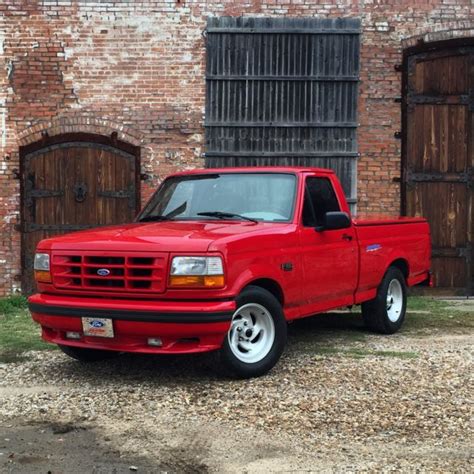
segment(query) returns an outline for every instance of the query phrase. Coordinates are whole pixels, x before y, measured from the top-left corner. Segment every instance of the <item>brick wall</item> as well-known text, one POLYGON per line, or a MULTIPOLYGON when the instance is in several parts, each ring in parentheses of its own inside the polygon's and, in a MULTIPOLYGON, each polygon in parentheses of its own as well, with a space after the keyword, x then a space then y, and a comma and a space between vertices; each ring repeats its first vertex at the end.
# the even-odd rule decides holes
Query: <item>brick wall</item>
POLYGON ((393 102, 401 93, 401 75, 393 69, 401 61, 402 47, 416 35, 433 35, 435 31, 454 30, 466 32, 474 12, 471 0, 358 0, 248 0, 200 1, 188 0, 134 1, 1 0, 0 11, 0 295, 17 290, 20 270, 20 235, 14 228, 19 219, 20 182, 14 178, 14 170, 19 169, 18 146, 40 139, 44 130, 50 135, 67 132, 82 131, 109 135, 116 130, 120 138, 140 146, 142 151, 142 171, 151 177, 143 183, 142 194, 145 200, 162 177, 175 170, 201 166, 203 146, 204 80, 204 39, 202 34, 208 15, 319 16, 325 17, 356 16, 362 18, 361 77, 359 111, 359 146, 358 183, 359 211, 395 214, 399 211, 399 185, 392 180, 400 175, 400 142, 393 136, 400 128, 400 104, 393 102))

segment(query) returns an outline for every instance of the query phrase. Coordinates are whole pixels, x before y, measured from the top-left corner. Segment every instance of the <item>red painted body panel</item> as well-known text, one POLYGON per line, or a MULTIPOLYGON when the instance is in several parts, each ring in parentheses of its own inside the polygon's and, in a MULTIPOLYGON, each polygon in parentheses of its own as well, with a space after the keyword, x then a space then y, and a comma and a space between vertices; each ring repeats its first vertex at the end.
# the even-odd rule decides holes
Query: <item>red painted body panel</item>
POLYGON ((430 260, 431 252, 429 227, 427 222, 422 219, 403 219, 397 220, 391 219, 383 224, 371 224, 365 225, 366 220, 354 226, 356 231, 359 247, 360 263, 359 282, 355 299, 357 303, 364 301, 369 294, 369 300, 375 296, 375 290, 390 264, 398 260, 405 262, 408 270, 407 281, 409 286, 418 283, 427 279, 430 266, 430 260))
MULTIPOLYGON (((359 270, 358 266, 357 245, 353 227, 347 229, 335 230, 328 232, 316 232, 314 228, 302 226, 298 225, 300 251, 302 258, 302 269, 301 280, 304 284, 303 298, 299 317, 311 315, 328 309, 352 304, 359 270), (353 240, 345 240, 342 235, 349 235, 353 240)), ((326 176, 331 181, 342 211, 349 213, 349 208, 339 182, 334 174, 321 174, 319 170, 310 170, 302 173, 302 177, 326 176)), ((299 192, 298 215, 302 216, 305 179, 301 179, 299 192)))
POLYGON ((361 215, 363 216, 358 216, 352 219, 354 224, 357 226, 383 226, 395 224, 421 223, 426 223, 426 219, 418 217, 407 217, 403 216, 395 217, 377 216, 373 215, 369 216, 365 216, 361 215))
POLYGON ((29 298, 30 305, 34 304, 62 308, 66 309, 65 314, 68 308, 90 310, 92 315, 95 309, 112 312, 115 310, 128 311, 133 314, 139 311, 149 312, 151 316, 158 313, 172 313, 176 315, 176 322, 171 323, 124 320, 113 320, 115 337, 111 339, 92 337, 83 337, 78 341, 66 339, 65 332, 70 331, 82 332, 82 325, 81 318, 32 312, 33 319, 42 326, 44 339, 53 343, 100 349, 133 352, 170 353, 202 352, 216 349, 221 346, 223 338, 230 326, 230 322, 212 322, 212 314, 217 313, 235 311, 235 301, 142 301, 123 299, 104 299, 88 297, 74 297, 46 294, 36 294, 29 298), (209 322, 196 324, 192 323, 180 323, 179 319, 184 313, 203 313, 209 316, 209 322), (164 342, 162 347, 152 347, 147 344, 147 338, 158 337, 164 342), (195 341, 181 341, 184 339, 195 339, 195 341))
POLYGON ((227 173, 231 172, 294 173, 298 179, 298 189, 293 220, 288 223, 233 221, 171 221, 123 225, 78 232, 41 241, 37 249, 57 255, 64 253, 90 254, 101 256, 160 254, 165 265, 165 278, 169 273, 172 257, 178 255, 219 255, 224 259, 225 287, 217 289, 171 289, 165 285, 159 292, 133 291, 124 292, 113 288, 101 289, 88 288, 77 290, 44 283, 39 285, 40 294, 30 297, 30 304, 91 311, 117 311, 166 313, 176 317, 176 322, 148 322, 123 319, 114 320, 115 338, 111 340, 89 337, 76 341, 64 339, 65 330, 81 331, 80 317, 33 311, 33 318, 43 326, 43 338, 54 343, 110 350, 148 352, 200 352, 219 348, 230 325, 229 321, 211 322, 213 313, 225 312, 232 314, 235 309, 235 299, 245 286, 258 280, 265 280, 278 287, 287 320, 303 317, 333 308, 362 302, 373 298, 387 268, 395 261, 406 266, 408 286, 419 283, 429 278, 430 258, 430 236, 427 221, 419 218, 356 218, 349 229, 319 232, 301 225, 305 176, 325 176, 332 182, 342 211, 350 212, 341 185, 332 171, 327 169, 283 168, 252 168, 197 170, 177 174, 227 173), (180 315, 185 313, 208 315, 209 321, 198 323, 179 323, 180 315), (163 341, 163 347, 151 347, 146 344, 147 337, 160 337, 163 341), (284 271, 284 263, 292 263, 292 271, 284 271))
POLYGON ((120 321, 114 321, 114 327, 115 337, 111 339, 84 336, 78 341, 65 338, 66 331, 82 332, 81 320, 78 318, 50 316, 32 312, 32 318, 42 326, 42 338, 50 343, 103 350, 112 350, 121 352, 162 353, 174 354, 212 351, 220 348, 226 333, 229 329, 229 323, 206 324, 204 329, 200 324, 179 325, 168 323, 159 323, 120 321), (148 345, 147 339, 159 336, 163 344, 160 348, 148 345))

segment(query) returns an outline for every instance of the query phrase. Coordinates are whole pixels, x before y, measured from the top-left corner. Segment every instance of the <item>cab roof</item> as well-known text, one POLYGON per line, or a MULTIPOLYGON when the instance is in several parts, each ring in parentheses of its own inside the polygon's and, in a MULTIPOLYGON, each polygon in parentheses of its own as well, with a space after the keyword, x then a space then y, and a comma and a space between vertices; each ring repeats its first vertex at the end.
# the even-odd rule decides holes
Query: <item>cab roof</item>
POLYGON ((311 167, 304 167, 290 166, 286 167, 274 166, 264 166, 260 167, 235 167, 217 168, 195 169, 177 172, 170 175, 171 176, 177 176, 195 174, 237 173, 287 173, 298 174, 310 172, 325 175, 334 174, 334 171, 331 169, 311 167))

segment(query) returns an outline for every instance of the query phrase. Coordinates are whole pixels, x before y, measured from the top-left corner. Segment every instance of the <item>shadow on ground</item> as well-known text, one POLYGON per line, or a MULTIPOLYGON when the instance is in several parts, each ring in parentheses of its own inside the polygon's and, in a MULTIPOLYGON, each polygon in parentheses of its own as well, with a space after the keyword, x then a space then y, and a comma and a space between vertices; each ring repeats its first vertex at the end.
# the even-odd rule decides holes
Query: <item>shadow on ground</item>
MULTIPOLYGON (((143 382, 169 378, 176 382, 191 381, 205 383, 209 381, 223 378, 220 372, 216 355, 212 353, 206 354, 172 355, 159 354, 155 355, 145 354, 122 354, 116 358, 94 363, 81 363, 71 359, 64 355, 61 359, 61 373, 68 377, 89 379, 92 375, 93 379, 99 379, 105 383, 113 381, 143 382)), ((295 358, 312 351, 316 353, 327 354, 330 347, 364 340, 367 334, 364 330, 360 314, 337 313, 320 315, 295 322, 289 325, 288 334, 288 345, 283 358, 295 358)), ((50 376, 54 377, 55 366, 49 365, 43 369, 51 372, 50 376)))
MULTIPOLYGON (((393 336, 373 335, 365 329, 361 313, 348 311, 323 314, 295 321, 288 326, 288 344, 281 362, 273 369, 272 374, 276 374, 285 368, 285 361, 292 362, 302 357, 325 356, 339 356, 359 358, 369 356, 416 358, 417 354, 413 352, 379 351, 370 349, 365 343, 368 337, 377 338, 388 338, 404 336, 421 337, 432 335, 464 332, 467 327, 472 325, 472 313, 450 312, 447 306, 440 305, 416 308, 407 313, 406 321, 400 332, 393 336)), ((61 372, 73 378, 95 379, 99 384, 118 381, 162 383, 166 380, 167 385, 175 383, 196 382, 204 384, 212 380, 222 379, 223 375, 219 370, 216 354, 166 355, 123 354, 116 358, 94 364, 82 364, 70 359, 65 356, 61 358, 61 372)), ((55 366, 49 365, 43 369, 52 373, 44 375, 54 378, 55 366)))

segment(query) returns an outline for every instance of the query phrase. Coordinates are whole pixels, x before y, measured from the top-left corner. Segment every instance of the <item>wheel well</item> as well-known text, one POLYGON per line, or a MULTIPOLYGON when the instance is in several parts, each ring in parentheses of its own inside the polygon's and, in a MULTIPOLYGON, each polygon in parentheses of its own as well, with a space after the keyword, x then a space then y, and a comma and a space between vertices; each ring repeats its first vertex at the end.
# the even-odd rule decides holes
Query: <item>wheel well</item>
POLYGON ((409 270, 408 263, 405 259, 398 259, 394 261, 389 265, 398 268, 403 274, 406 280, 407 279, 408 279, 409 274, 409 270))
POLYGON ((257 286, 265 289, 274 295, 283 307, 284 304, 284 297, 283 292, 279 284, 275 281, 271 279, 264 278, 252 281, 247 284, 246 287, 251 286, 257 286))

